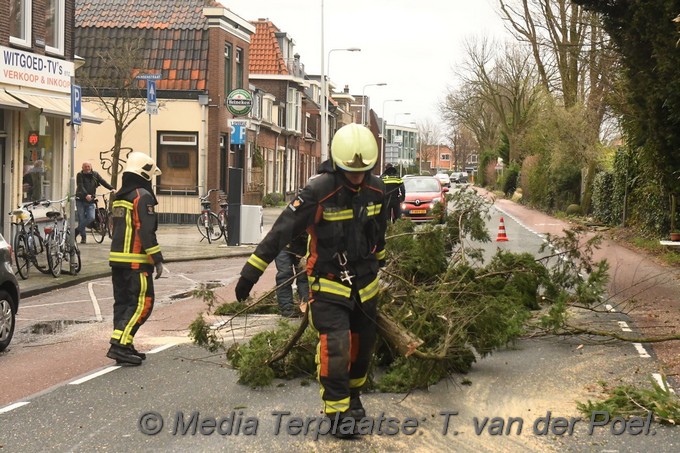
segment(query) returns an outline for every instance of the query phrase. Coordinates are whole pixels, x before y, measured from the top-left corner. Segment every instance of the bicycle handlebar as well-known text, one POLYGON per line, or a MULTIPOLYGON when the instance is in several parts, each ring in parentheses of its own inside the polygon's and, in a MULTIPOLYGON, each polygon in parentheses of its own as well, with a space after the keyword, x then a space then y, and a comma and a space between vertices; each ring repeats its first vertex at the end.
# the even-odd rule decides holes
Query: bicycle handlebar
POLYGON ((199 196, 199 199, 202 201, 206 201, 209 197, 212 192, 215 192, 219 190, 220 189, 209 189, 209 190, 203 197, 199 196))

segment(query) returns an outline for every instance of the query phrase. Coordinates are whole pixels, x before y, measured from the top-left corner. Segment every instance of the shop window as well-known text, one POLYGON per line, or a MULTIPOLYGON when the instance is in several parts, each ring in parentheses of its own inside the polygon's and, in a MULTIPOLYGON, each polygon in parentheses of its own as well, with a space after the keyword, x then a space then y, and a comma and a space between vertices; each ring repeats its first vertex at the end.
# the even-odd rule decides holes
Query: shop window
POLYGON ((32 26, 31 19, 32 15, 31 6, 31 0, 10 0, 9 15, 9 26, 10 42, 14 44, 21 45, 27 47, 31 47, 31 30, 32 26))
POLYGON ((160 142, 158 148, 158 165, 163 174, 157 178, 157 193, 162 194, 168 194, 179 193, 197 195, 198 177, 198 135, 194 133, 168 133, 160 133, 160 142))
POLYGON ((47 8, 45 18, 45 45, 48 52, 60 55, 64 55, 64 40, 65 18, 65 0, 47 0, 47 8))
POLYGON ((44 198, 52 200, 55 196, 55 175, 59 170, 59 165, 61 158, 61 149, 55 148, 60 144, 63 131, 63 119, 41 115, 36 111, 30 111, 22 114, 23 161, 22 202, 39 200, 44 198))

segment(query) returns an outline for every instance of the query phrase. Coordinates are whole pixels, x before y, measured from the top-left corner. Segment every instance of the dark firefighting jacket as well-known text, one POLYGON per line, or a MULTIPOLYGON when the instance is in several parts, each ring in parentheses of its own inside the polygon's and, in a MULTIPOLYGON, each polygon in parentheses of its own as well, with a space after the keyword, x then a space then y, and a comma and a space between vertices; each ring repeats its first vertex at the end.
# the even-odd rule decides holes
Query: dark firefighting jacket
POLYGON ((389 175, 383 174, 382 177, 383 182, 385 185, 386 199, 388 203, 395 204, 403 202, 405 198, 405 189, 402 178, 396 175, 389 175))
POLYGON ((258 246, 242 270, 241 275, 252 282, 257 282, 269 264, 285 246, 305 230, 309 233, 307 268, 311 292, 322 292, 328 300, 349 301, 352 289, 357 291, 362 301, 368 300, 378 294, 378 269, 385 256, 386 207, 384 203, 384 185, 379 177, 367 173, 363 183, 354 189, 339 172, 331 171, 314 177, 300 193, 283 211, 268 234, 258 246))
POLYGON ((157 202, 153 194, 144 188, 136 188, 128 192, 118 192, 112 206, 113 230, 111 249, 109 257, 109 264, 113 267, 128 267, 132 269, 137 269, 151 271, 156 263, 163 262, 163 257, 156 238, 157 220, 155 209, 157 202))

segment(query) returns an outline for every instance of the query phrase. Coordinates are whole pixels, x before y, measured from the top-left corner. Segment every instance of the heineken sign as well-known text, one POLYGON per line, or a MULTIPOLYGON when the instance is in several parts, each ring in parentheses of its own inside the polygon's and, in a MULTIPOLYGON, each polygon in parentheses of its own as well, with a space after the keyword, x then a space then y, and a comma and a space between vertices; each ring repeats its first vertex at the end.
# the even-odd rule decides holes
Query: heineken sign
POLYGON ((243 116, 248 114, 252 110, 253 100, 251 92, 244 89, 235 89, 228 94, 226 101, 227 108, 234 116, 243 116))

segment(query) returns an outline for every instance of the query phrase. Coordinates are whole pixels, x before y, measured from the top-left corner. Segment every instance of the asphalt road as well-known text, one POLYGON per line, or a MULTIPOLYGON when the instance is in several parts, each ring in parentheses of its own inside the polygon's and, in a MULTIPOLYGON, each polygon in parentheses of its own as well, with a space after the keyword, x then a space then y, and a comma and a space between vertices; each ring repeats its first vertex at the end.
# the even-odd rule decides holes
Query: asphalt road
MULTIPOLYGON (((141 329, 137 339, 138 348, 152 352, 142 367, 120 368, 104 357, 110 332, 111 293, 108 279, 101 279, 25 300, 12 349, 1 357, 3 379, 0 394, 0 445, 3 451, 324 451, 509 451, 671 452, 680 450, 680 432, 657 425, 628 426, 629 432, 612 433, 609 426, 596 428, 588 434, 589 420, 572 420, 573 435, 567 434, 570 420, 580 417, 575 402, 598 398, 598 382, 643 383, 661 368, 652 351, 626 343, 601 343, 588 338, 527 338, 478 361, 470 373, 410 394, 368 394, 363 399, 369 415, 377 418, 382 413, 401 429, 345 441, 318 435, 313 421, 319 414, 318 386, 312 379, 283 381, 264 389, 250 389, 237 383, 237 373, 228 367, 224 356, 212 354, 186 342, 186 326, 206 306, 189 294, 198 282, 213 282, 220 300, 231 300, 238 271, 246 258, 233 258, 189 263, 172 263, 168 277, 157 281, 158 304, 149 322, 141 329), (312 418, 308 433, 297 433, 294 417, 312 418), (542 432, 549 411, 552 421, 546 434, 542 432)), ((487 244, 489 254, 497 247, 536 252, 544 238, 503 211, 494 211, 488 228, 493 239, 502 214, 510 241, 487 244)), ((251 316, 223 333, 228 341, 245 341, 252 334, 276 323, 276 315, 251 316)), ((615 327, 630 321, 626 315, 614 312, 588 320, 595 325, 615 327)), ((273 285, 272 265, 254 290, 264 292, 273 285)))

